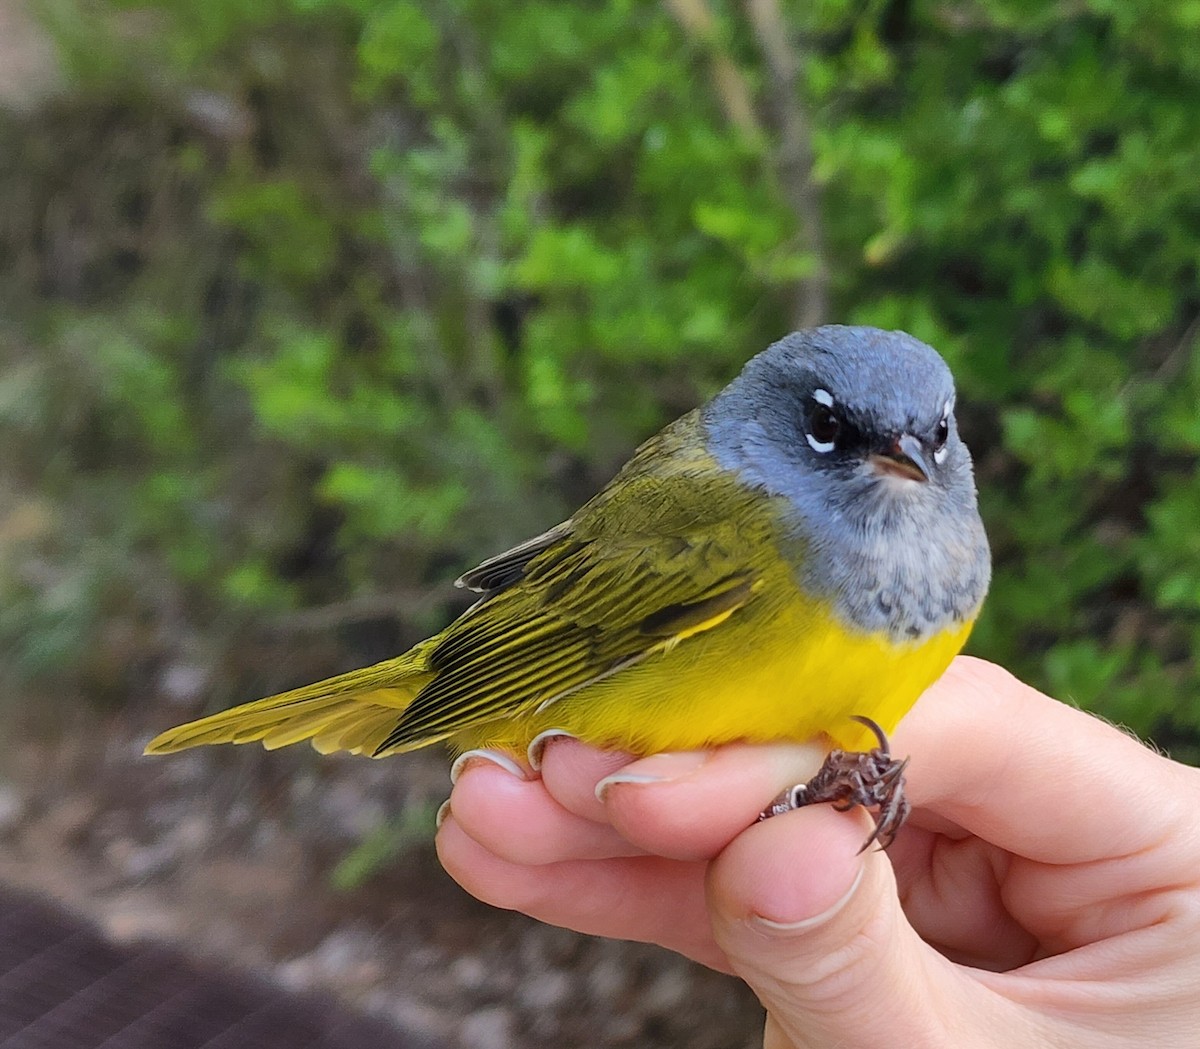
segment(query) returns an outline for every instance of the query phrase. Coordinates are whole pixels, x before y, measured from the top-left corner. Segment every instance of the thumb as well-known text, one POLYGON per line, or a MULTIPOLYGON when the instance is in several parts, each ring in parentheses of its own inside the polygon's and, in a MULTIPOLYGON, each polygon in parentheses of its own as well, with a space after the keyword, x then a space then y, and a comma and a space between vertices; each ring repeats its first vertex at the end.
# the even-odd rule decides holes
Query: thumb
POLYGON ((877 1049, 881 1045, 932 1047, 987 1044, 987 1013, 999 1008, 985 989, 921 941, 902 914, 890 861, 879 849, 857 854, 869 828, 862 814, 843 814, 821 805, 767 820, 738 836, 709 867, 708 902, 715 938, 735 972, 754 989, 769 1013, 767 1046, 812 1049, 877 1049), (978 1039, 962 1037, 976 1027, 978 1039))

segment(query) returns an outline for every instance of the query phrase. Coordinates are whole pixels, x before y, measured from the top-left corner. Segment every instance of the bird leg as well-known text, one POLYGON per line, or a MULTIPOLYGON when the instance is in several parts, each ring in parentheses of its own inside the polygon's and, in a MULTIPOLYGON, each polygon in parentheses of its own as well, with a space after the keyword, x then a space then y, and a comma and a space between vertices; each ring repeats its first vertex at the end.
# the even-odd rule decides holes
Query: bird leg
POLYGON ((854 720, 870 728, 880 745, 867 752, 848 752, 836 749, 831 752, 816 775, 806 783, 796 785, 783 792, 758 817, 759 821, 808 805, 830 802, 837 811, 845 811, 861 805, 873 812, 876 825, 859 852, 878 841, 882 849, 888 849, 912 809, 905 793, 904 771, 909 759, 898 760, 892 757, 886 736, 880 727, 868 717, 852 716, 854 720))

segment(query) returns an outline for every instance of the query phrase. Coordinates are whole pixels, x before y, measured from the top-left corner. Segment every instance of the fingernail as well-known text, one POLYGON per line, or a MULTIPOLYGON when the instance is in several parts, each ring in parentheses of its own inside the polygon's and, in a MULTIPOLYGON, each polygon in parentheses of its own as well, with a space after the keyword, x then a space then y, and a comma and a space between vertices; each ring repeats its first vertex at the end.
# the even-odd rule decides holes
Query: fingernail
POLYGON ((449 798, 438 807, 435 816, 435 825, 436 829, 440 829, 445 821, 451 814, 451 804, 449 798))
POLYGON ((485 749, 473 749, 462 753, 453 763, 450 770, 450 778, 452 785, 456 784, 462 773, 471 762, 478 760, 490 762, 522 780, 526 779, 525 771, 518 763, 509 756, 501 752, 485 749))
POLYGON ((607 791, 617 784, 641 784, 662 783, 680 779, 700 768, 708 762, 712 751, 687 751, 657 754, 640 760, 600 780, 595 787, 596 798, 603 803, 607 791))
POLYGON ((540 771, 543 757, 546 746, 551 740, 560 738, 567 739, 578 739, 575 735, 563 729, 555 728, 550 728, 536 735, 530 743, 527 749, 527 759, 531 768, 535 771, 540 771))
POLYGON ((756 914, 752 914, 749 919, 750 924, 761 928, 765 931, 791 933, 800 932, 817 928, 834 918, 850 901, 858 889, 863 879, 864 867, 861 863, 849 888, 833 905, 817 915, 792 922, 779 921, 756 914))

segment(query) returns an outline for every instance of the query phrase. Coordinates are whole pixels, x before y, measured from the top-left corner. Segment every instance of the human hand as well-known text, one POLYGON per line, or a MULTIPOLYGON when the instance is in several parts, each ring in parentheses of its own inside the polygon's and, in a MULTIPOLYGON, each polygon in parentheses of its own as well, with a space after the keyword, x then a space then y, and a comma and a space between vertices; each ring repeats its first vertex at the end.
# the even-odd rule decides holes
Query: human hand
POLYGON ((1095 718, 1050 700, 988 663, 961 657, 906 718, 893 737, 893 752, 911 755, 907 789, 915 811, 890 850, 856 854, 870 827, 865 816, 818 805, 754 825, 755 814, 782 788, 813 775, 822 755, 810 747, 733 745, 705 753, 661 755, 633 762, 562 738, 546 745, 540 778, 522 779, 483 759, 467 760, 452 795, 452 813, 438 833, 438 852, 451 875, 478 898, 563 926, 606 936, 652 941, 745 979, 768 1009, 766 1047, 796 1047, 1175 1046, 1200 1042, 1200 771, 1171 762, 1095 718), (615 773, 600 802, 594 784, 615 773))

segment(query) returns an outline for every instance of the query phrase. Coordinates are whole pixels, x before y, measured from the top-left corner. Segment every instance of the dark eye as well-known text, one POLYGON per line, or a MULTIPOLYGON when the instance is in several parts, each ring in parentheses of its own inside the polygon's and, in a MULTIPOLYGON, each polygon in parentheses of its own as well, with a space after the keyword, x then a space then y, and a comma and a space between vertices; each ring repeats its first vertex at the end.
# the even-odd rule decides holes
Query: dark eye
POLYGON ((830 406, 820 402, 815 402, 810 411, 806 436, 811 447, 816 451, 826 453, 834 449, 841 429, 841 423, 837 415, 830 406))
POLYGON ((934 446, 935 450, 939 450, 944 447, 949 435, 949 422, 948 417, 943 417, 939 423, 934 436, 934 446))

